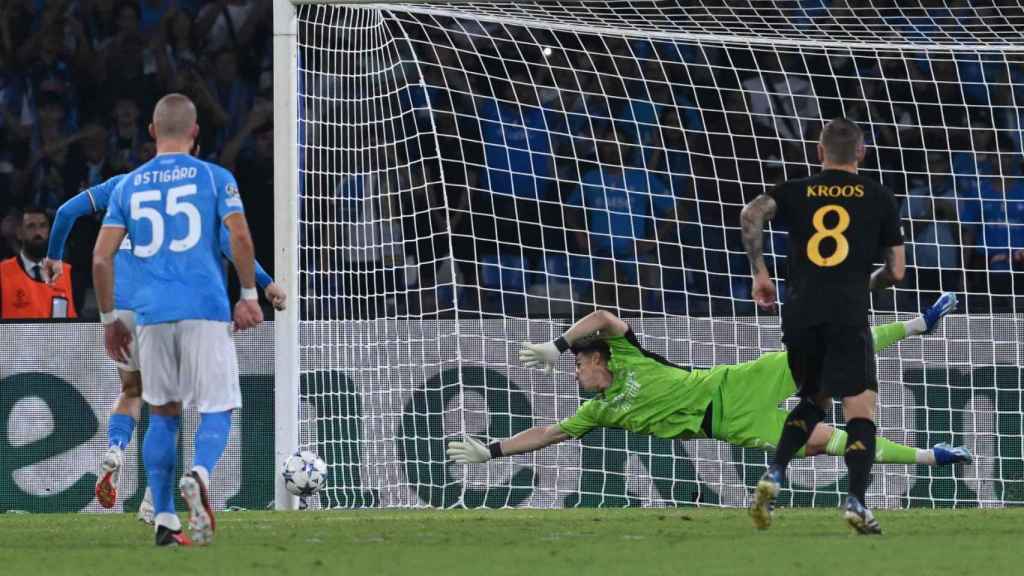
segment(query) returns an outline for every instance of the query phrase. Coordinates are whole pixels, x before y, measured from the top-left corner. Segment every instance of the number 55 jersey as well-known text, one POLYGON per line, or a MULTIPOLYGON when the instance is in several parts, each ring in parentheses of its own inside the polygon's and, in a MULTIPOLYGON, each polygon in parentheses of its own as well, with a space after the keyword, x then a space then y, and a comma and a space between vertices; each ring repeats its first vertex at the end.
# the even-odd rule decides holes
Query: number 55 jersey
POLYGON ((205 320, 229 322, 231 318, 221 258, 221 224, 230 214, 243 212, 243 208, 235 178, 225 168, 182 154, 161 154, 125 176, 113 191, 103 226, 125 228, 132 241, 132 255, 135 259, 132 303, 139 326, 184 320, 205 320))

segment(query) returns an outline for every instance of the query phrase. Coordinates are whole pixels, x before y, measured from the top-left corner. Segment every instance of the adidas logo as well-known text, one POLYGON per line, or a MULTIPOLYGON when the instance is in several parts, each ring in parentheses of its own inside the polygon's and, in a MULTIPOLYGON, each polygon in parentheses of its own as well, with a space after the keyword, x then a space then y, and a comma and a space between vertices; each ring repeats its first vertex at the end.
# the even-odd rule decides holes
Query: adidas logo
POLYGON ((865 445, 860 441, 856 441, 846 447, 846 452, 857 451, 865 451, 866 449, 865 445))
POLYGON ((795 427, 800 428, 803 432, 807 433, 807 426, 805 420, 791 420, 786 422, 786 427, 795 427))

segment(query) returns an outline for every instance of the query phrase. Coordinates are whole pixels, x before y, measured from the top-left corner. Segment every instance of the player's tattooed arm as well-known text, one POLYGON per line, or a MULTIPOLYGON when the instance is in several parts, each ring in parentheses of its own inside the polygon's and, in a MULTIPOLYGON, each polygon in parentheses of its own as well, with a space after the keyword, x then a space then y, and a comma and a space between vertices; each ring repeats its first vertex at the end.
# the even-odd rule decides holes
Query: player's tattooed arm
POLYGON ((768 272, 763 257, 763 234, 765 221, 770 220, 775 214, 777 206, 775 200, 767 194, 761 194, 745 206, 741 212, 741 232, 744 245, 751 267, 752 274, 756 275, 768 272))

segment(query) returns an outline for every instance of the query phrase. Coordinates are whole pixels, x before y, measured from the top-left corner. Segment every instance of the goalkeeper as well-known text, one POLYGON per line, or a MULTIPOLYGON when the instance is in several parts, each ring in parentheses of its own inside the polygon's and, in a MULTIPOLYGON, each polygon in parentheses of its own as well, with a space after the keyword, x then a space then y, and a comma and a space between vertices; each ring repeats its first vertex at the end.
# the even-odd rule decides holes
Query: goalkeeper
MULTIPOLYGON (((644 350, 628 324, 607 311, 595 311, 576 323, 564 335, 553 341, 540 344, 523 343, 519 358, 529 367, 543 367, 548 373, 562 352, 570 349, 575 353, 576 377, 581 388, 597 396, 583 403, 574 415, 550 426, 535 426, 510 438, 485 445, 470 437, 448 443, 448 458, 459 463, 483 463, 491 458, 526 453, 573 438, 579 438, 596 427, 620 428, 639 434, 646 434, 668 439, 715 438, 741 447, 774 449, 788 414, 778 405, 797 391, 787 363, 786 351, 770 352, 750 362, 689 370, 676 366, 657 354, 644 350)), ((878 463, 938 465, 972 461, 972 454, 965 448, 939 444, 930 449, 917 449, 877 437, 876 449, 878 463)), ((932 332, 941 318, 957 307, 956 295, 946 292, 924 314, 912 320, 875 327, 872 331, 876 352, 908 337, 932 332)), ((798 458, 821 454, 842 455, 846 445, 846 432, 818 422, 798 458)))

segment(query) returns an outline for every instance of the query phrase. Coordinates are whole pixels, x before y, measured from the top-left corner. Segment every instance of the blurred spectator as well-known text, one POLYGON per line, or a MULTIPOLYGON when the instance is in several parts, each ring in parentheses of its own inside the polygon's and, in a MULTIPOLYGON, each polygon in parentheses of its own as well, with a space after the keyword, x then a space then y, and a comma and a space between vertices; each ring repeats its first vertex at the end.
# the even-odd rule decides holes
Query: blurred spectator
POLYGON ((214 53, 224 49, 240 50, 249 44, 262 21, 269 17, 272 6, 268 0, 216 0, 208 3, 199 10, 195 25, 195 34, 200 38, 204 48, 209 53, 214 53))
POLYGON ((982 244, 989 270, 1007 270, 1015 267, 1024 248, 1024 181, 1018 176, 995 176, 984 179, 981 197, 982 244))
POLYGON ((253 237, 257 258, 272 275, 274 254, 273 247, 273 179, 274 175, 273 134, 273 107, 268 93, 261 98, 257 98, 243 126, 224 147, 217 162, 235 174, 246 208, 246 216, 251 228, 261 232, 253 237))
POLYGON ((0 262, 0 319, 32 319, 76 317, 76 313, 71 288, 71 266, 63 263, 64 273, 53 285, 48 284, 42 273, 42 262, 45 257, 49 235, 50 220, 45 211, 37 207, 28 207, 23 212, 18 234, 22 249, 19 254, 0 262))
POLYGON ((167 91, 179 91, 183 90, 189 72, 198 66, 198 61, 193 34, 193 23, 191 17, 185 12, 172 7, 164 15, 159 25, 152 32, 150 48, 161 83, 167 91))
POLYGON ((788 161, 805 161, 804 144, 808 139, 808 126, 820 124, 820 115, 818 102, 813 93, 803 63, 797 55, 787 55, 783 60, 775 50, 757 49, 755 53, 760 73, 749 77, 741 83, 749 99, 750 113, 753 117, 756 131, 760 128, 764 135, 780 137, 789 151, 784 157, 788 161))
POLYGON ((140 30, 145 34, 152 34, 157 33, 158 29, 164 25, 165 17, 169 14, 177 11, 177 0, 138 0, 138 7, 140 11, 140 30))
POLYGON ((200 131, 203 152, 220 150, 232 136, 241 129, 252 103, 253 92, 239 74, 238 61, 238 54, 230 49, 223 49, 214 55, 211 79, 207 82, 198 70, 193 68, 189 71, 185 89, 193 96, 200 116, 205 119, 205 130, 200 131))
POLYGON ((158 70, 151 51, 146 48, 152 44, 152 40, 147 41, 140 29, 140 18, 138 4, 130 2, 124 2, 118 6, 117 34, 105 49, 104 59, 106 67, 103 84, 109 98, 130 98, 141 104, 146 110, 162 95, 163 89, 159 81, 158 70))
POLYGON ((481 175, 481 185, 490 192, 494 213, 497 219, 499 241, 510 245, 516 256, 534 261, 540 257, 543 239, 540 223, 540 207, 548 200, 554 173, 554 158, 552 154, 552 141, 560 131, 558 118, 547 109, 541 106, 528 72, 524 68, 513 72, 509 81, 500 83, 495 98, 484 99, 479 108, 486 168, 481 175))
POLYGON ((115 0, 90 0, 82 3, 84 12, 79 16, 82 20, 87 41, 93 51, 101 53, 118 33, 118 14, 115 10, 115 0))
POLYGON ((71 133, 65 120, 64 100, 58 95, 46 92, 39 95, 38 118, 31 144, 31 157, 25 169, 22 173, 19 185, 26 203, 38 206, 52 214, 70 193, 76 190, 75 183, 66 179, 67 173, 68 148, 84 136, 80 133, 71 133))
POLYGON ((579 189, 568 198, 567 203, 582 210, 570 210, 567 224, 575 235, 578 254, 590 254, 595 263, 594 302, 600 306, 616 306, 621 310, 640 310, 640 287, 655 288, 660 283, 655 266, 644 265, 638 269, 637 262, 656 263, 657 240, 668 236, 668 230, 674 217, 674 202, 665 181, 653 173, 642 169, 623 167, 623 157, 634 153, 624 133, 610 130, 598 145, 600 167, 591 169, 582 175, 579 189))
POLYGON ((21 217, 21 211, 18 209, 10 209, 4 215, 0 223, 0 260, 6 259, 16 255, 20 252, 21 248, 19 237, 19 232, 21 217))
POLYGON ((988 113, 976 112, 969 115, 967 128, 955 131, 959 136, 953 145, 952 168, 957 181, 958 194, 962 197, 978 197, 982 177, 999 173, 999 150, 1009 150, 1009 145, 999 142, 988 113))
POLYGON ((140 163, 140 147, 148 138, 147 127, 142 119, 138 102, 129 96, 118 96, 114 104, 112 118, 113 123, 109 132, 108 155, 110 164, 115 173, 128 172, 140 163))
POLYGON ((971 242, 970 230, 961 230, 960 220, 948 155, 934 151, 929 157, 927 177, 914 179, 901 212, 901 217, 909 223, 908 262, 913 267, 907 281, 915 283, 907 287, 917 287, 916 301, 910 303, 910 310, 924 310, 937 296, 938 292, 959 290, 962 286, 961 260, 962 244, 971 242))
POLYGON ((72 192, 97 185, 118 173, 108 157, 108 144, 109 134, 105 127, 97 123, 91 123, 84 126, 79 134, 79 138, 70 149, 70 155, 65 173, 70 186, 69 191, 72 192))
POLYGON ((64 47, 63 16, 48 16, 56 13, 48 9, 44 14, 43 28, 19 51, 19 60, 26 63, 28 70, 28 88, 30 95, 35 99, 36 111, 42 103, 40 96, 45 93, 61 100, 61 104, 64 110, 63 120, 68 130, 73 130, 77 124, 78 103, 73 75, 73 67, 66 57, 64 47))

